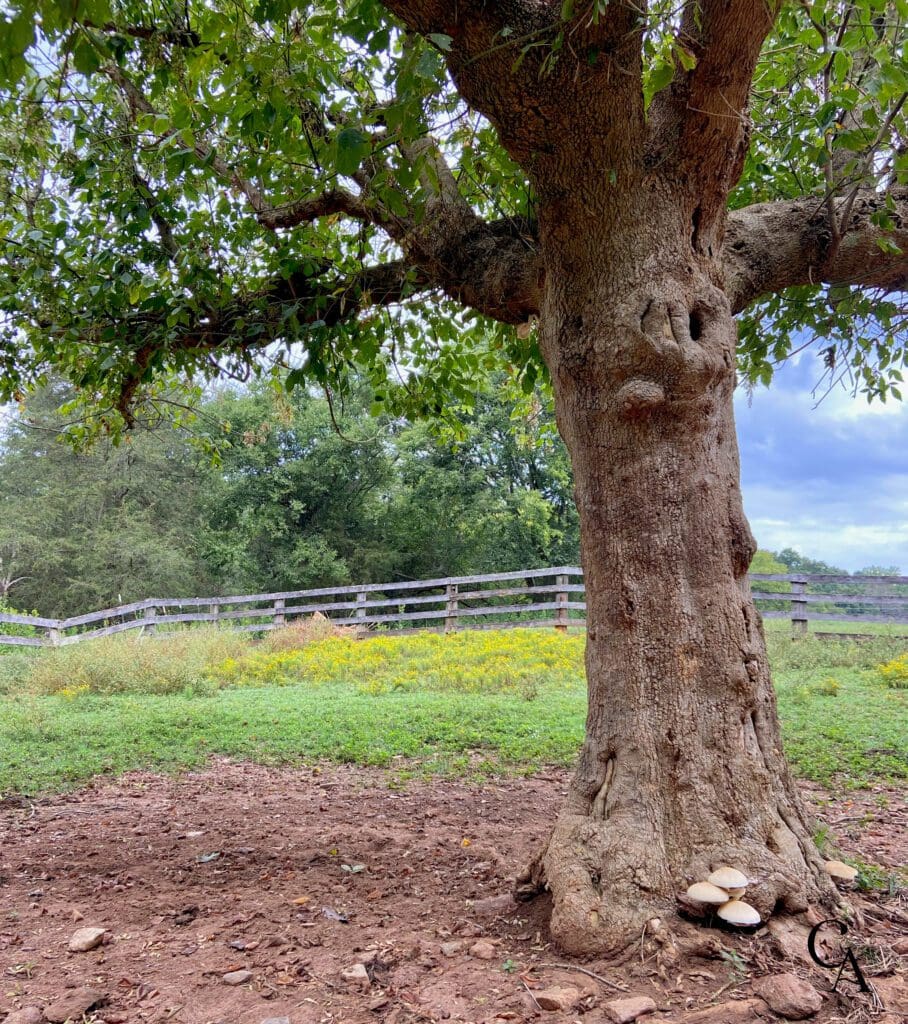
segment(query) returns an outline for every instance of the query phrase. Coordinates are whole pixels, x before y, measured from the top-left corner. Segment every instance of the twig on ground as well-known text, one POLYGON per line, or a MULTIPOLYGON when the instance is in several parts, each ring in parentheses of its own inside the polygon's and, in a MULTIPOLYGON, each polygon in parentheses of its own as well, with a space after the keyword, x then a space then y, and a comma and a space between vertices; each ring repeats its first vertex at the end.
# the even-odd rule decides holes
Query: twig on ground
POLYGON ((627 992, 627 987, 612 981, 583 967, 564 963, 545 962, 534 965, 541 968, 549 968, 562 969, 582 973, 598 981, 604 985, 611 987, 618 991, 627 992))
POLYGON ((524 988, 529 995, 533 1002, 535 1006, 538 1010, 542 1011, 542 1008, 536 999, 523 977, 520 977, 519 979, 524 988))

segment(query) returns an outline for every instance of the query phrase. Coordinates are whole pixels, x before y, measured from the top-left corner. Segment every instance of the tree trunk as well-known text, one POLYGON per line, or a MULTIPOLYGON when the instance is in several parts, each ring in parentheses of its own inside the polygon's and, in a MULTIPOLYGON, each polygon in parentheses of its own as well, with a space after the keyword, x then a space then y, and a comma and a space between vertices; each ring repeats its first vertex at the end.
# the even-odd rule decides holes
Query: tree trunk
POLYGON ((589 703, 586 737, 571 789, 546 848, 527 876, 552 890, 552 933, 562 948, 577 954, 615 952, 639 937, 648 919, 673 915, 677 894, 724 863, 740 869, 753 881, 746 897, 765 919, 777 906, 793 912, 832 892, 810 834, 807 816, 785 762, 762 628, 745 576, 756 547, 742 509, 733 409, 736 327, 713 262, 711 239, 697 237, 697 212, 672 195, 661 207, 652 195, 621 223, 607 202, 591 228, 592 201, 554 203, 540 210, 541 238, 547 273, 539 340, 553 377, 558 423, 572 457, 587 594, 587 668, 589 703))

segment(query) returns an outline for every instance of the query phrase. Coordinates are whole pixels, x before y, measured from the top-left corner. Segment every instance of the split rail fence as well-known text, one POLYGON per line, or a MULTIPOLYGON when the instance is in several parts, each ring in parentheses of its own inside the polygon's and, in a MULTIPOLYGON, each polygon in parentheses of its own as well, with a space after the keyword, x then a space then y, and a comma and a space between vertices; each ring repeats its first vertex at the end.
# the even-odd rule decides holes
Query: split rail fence
MULTIPOLYGON (((581 628, 585 626, 585 590, 582 570, 571 565, 500 573, 402 582, 329 587, 276 593, 166 600, 154 598, 63 619, 0 613, 0 644, 38 647, 66 645, 132 630, 148 634, 172 632, 193 623, 218 623, 235 629, 259 633, 282 627, 293 620, 319 613, 363 635, 380 630, 402 632, 527 627, 581 628), (2 632, 4 624, 18 628, 2 632)), ((810 622, 821 620, 855 623, 908 623, 908 576, 864 577, 819 575, 751 575, 753 594, 764 618, 789 618, 795 632, 806 632, 810 622)))

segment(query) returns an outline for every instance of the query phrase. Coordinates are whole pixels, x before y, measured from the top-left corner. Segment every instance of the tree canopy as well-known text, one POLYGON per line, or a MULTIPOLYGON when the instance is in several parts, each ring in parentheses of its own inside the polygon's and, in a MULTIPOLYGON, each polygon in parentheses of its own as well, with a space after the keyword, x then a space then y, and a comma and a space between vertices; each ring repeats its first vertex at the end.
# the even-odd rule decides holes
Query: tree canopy
MULTIPOLYGON (((372 380, 377 401, 411 413, 440 414, 449 398, 465 399, 477 374, 503 364, 531 386, 544 372, 533 331, 542 285, 533 188, 487 118, 475 113, 451 82, 467 60, 495 60, 508 68, 516 94, 581 59, 595 64, 614 13, 604 2, 547 4, 462 5, 458 21, 443 4, 356 0, 343 4, 299 4, 290 1, 13 0, 0 24, 0 188, 3 198, 0 220, 0 394, 9 399, 55 370, 70 378, 106 430, 116 432, 140 408, 153 415, 175 379, 258 374, 281 365, 289 387, 308 381, 337 388, 353 366, 372 380), (488 38, 477 56, 465 25, 488 38)), ((872 396, 900 395, 904 358, 908 159, 905 102, 908 86, 905 0, 784 4, 755 61, 741 178, 730 194, 722 261, 740 327, 739 370, 749 380, 768 381, 775 363, 812 339, 821 339, 830 383, 845 378, 872 396)), ((657 2, 631 19, 640 42, 642 103, 653 126, 710 71, 704 31, 721 41, 722 28, 679 26, 674 5, 657 2)))

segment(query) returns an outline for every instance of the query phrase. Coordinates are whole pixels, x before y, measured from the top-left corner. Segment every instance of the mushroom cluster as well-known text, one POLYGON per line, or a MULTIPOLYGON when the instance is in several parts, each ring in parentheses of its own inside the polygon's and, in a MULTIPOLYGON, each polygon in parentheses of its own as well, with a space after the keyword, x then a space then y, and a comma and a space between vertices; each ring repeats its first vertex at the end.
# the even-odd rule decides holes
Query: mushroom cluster
POLYGON ((744 895, 748 880, 743 873, 731 867, 721 866, 710 874, 706 881, 697 882, 689 887, 686 891, 687 898, 700 903, 717 905, 717 916, 728 923, 740 927, 754 926, 761 923, 761 917, 757 910, 739 898, 744 895))
POLYGON ((857 876, 858 872, 855 868, 839 860, 830 860, 825 862, 825 870, 831 877, 837 881, 848 883, 853 882, 857 876))

